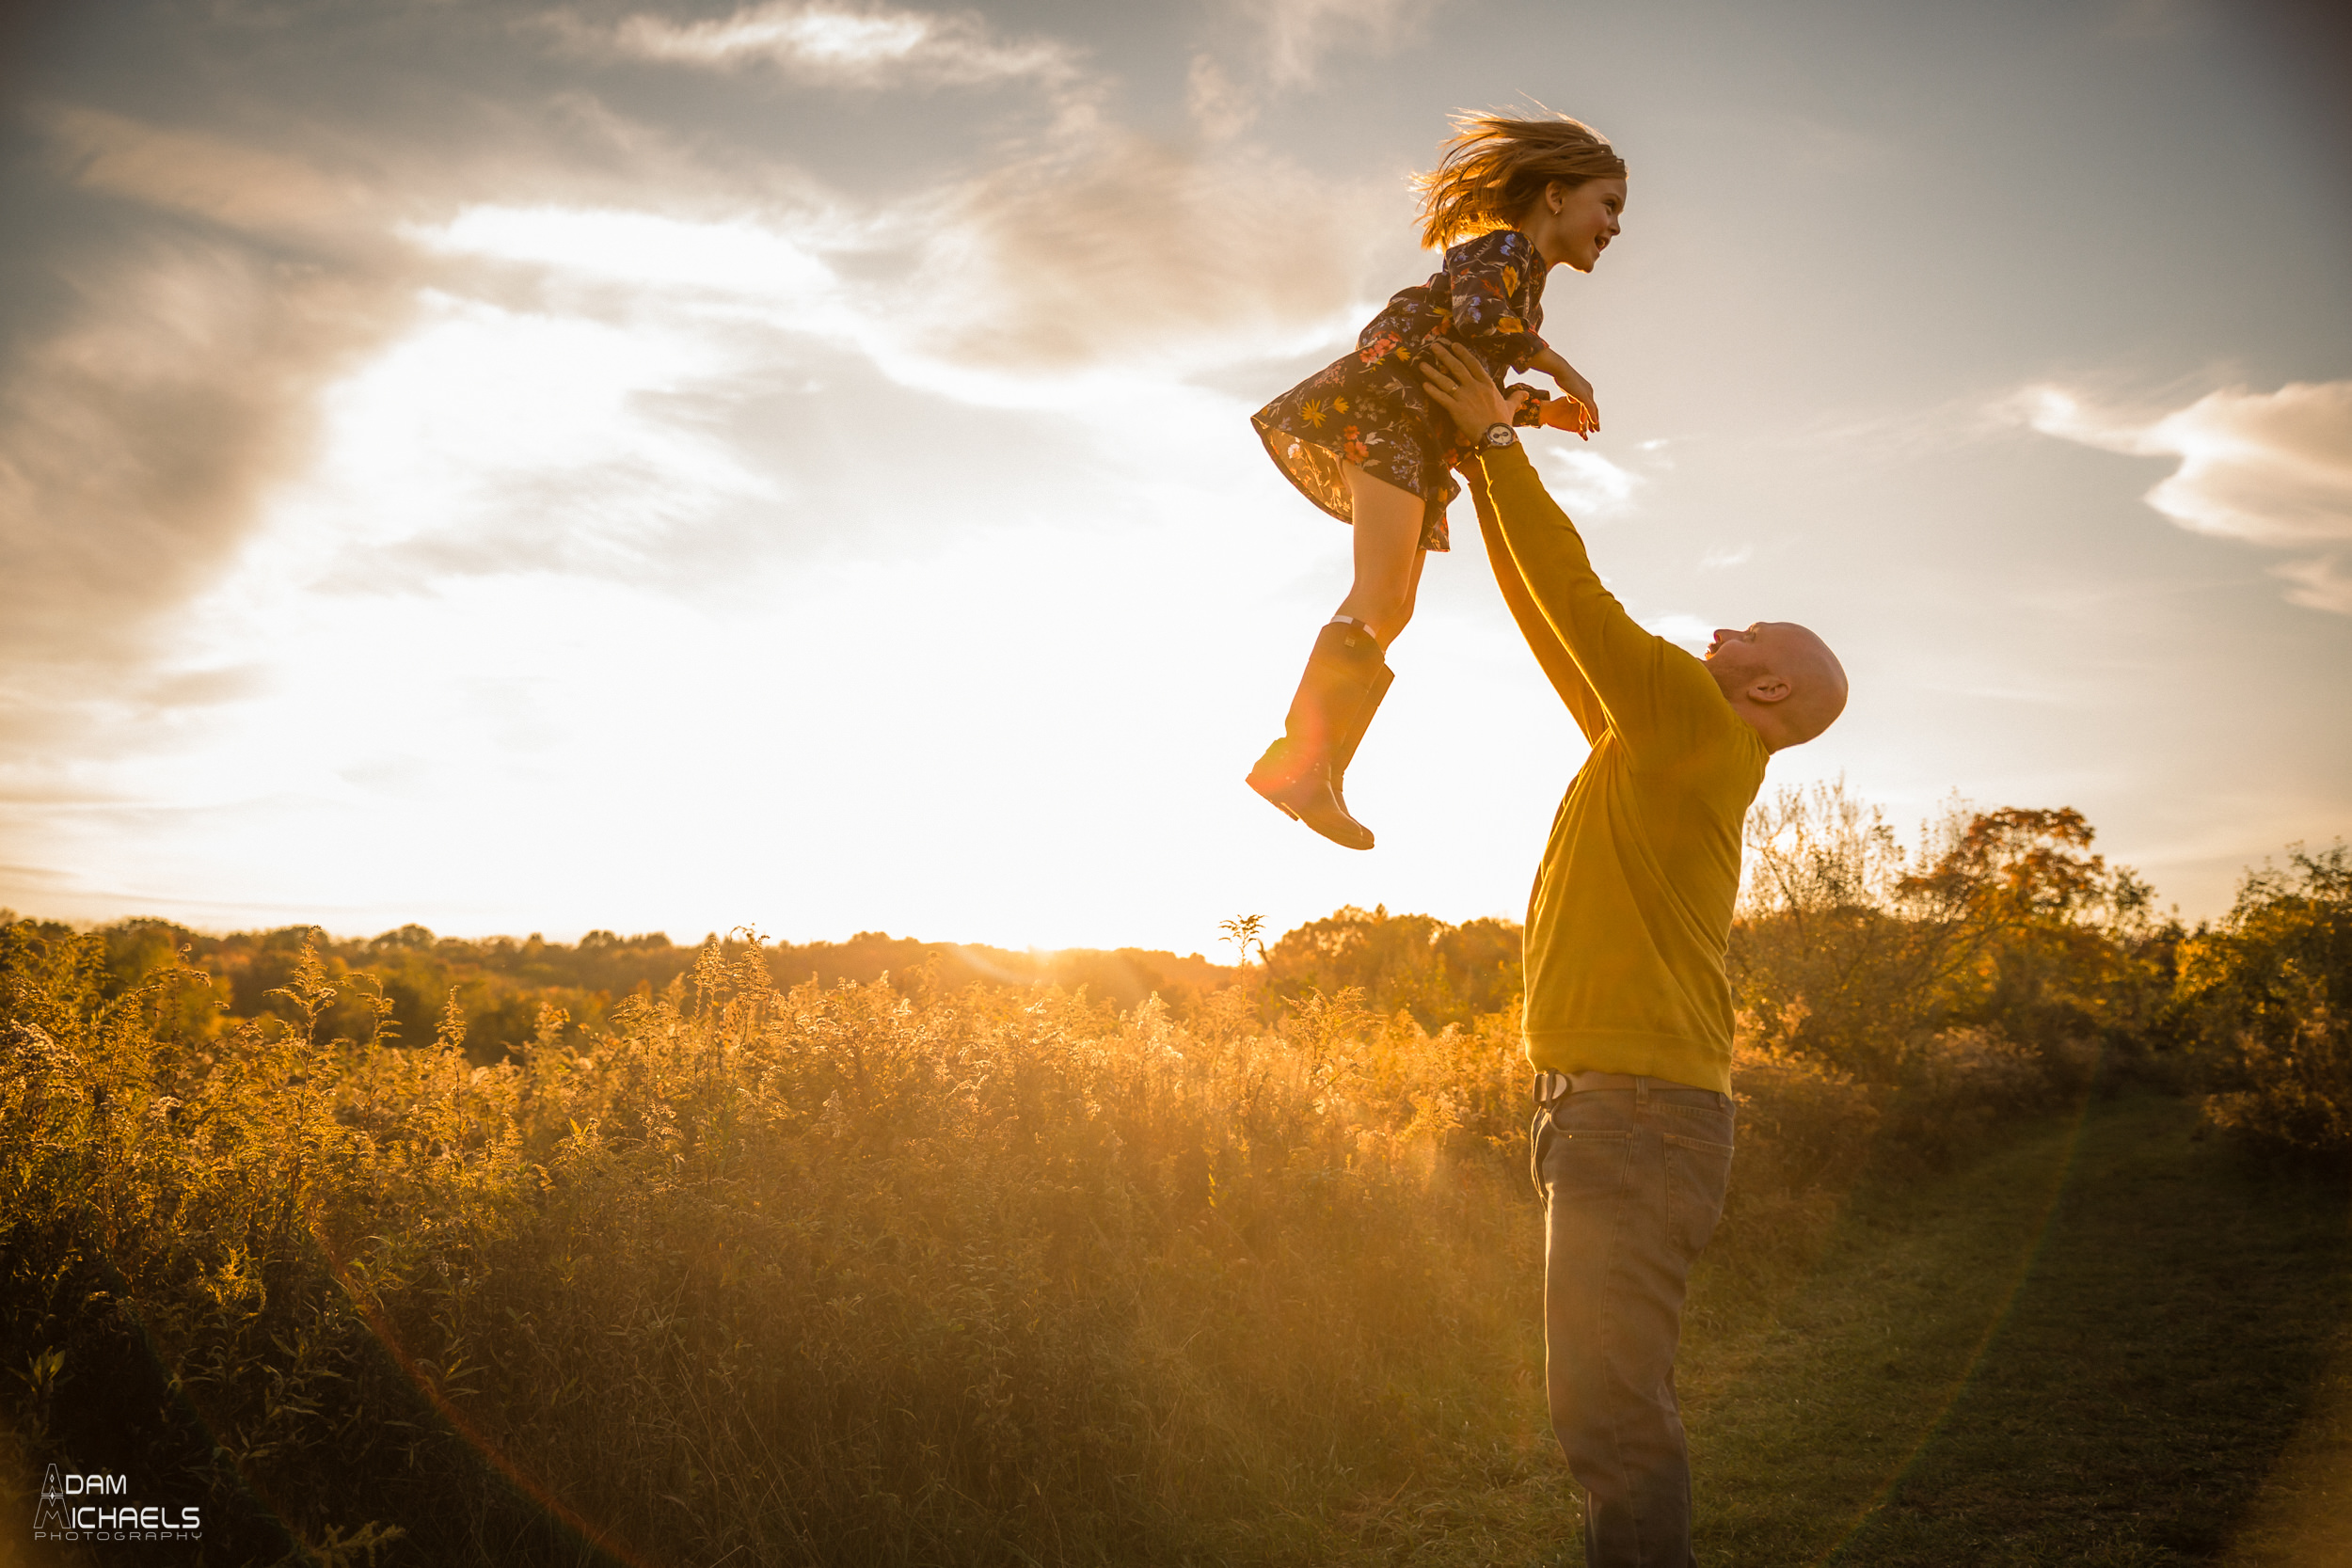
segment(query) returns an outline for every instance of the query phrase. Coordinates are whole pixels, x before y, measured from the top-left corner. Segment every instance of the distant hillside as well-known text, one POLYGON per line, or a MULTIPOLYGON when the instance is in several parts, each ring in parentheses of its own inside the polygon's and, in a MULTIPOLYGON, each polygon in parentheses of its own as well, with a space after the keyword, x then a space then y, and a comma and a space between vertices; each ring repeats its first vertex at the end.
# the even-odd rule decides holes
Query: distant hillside
MULTIPOLYGON (((453 993, 467 1026, 467 1049, 477 1060, 492 1061, 533 1037, 544 1010, 564 1013, 566 1031, 600 1032, 610 1027, 614 1005, 631 994, 656 994, 687 973, 707 942, 719 942, 733 956, 748 950, 743 942, 707 938, 692 945, 674 944, 664 932, 628 936, 589 931, 577 944, 550 942, 537 935, 475 941, 438 937, 425 927, 408 925, 370 939, 322 939, 321 952, 339 991, 330 1026, 335 1033, 364 1039, 372 1034, 364 994, 375 987, 390 1005, 389 1024, 403 1041, 429 1041, 453 993)), ((1239 972, 1197 955, 1127 948, 1034 952, 859 933, 846 942, 776 944, 765 948, 770 974, 785 989, 814 979, 826 986, 889 976, 903 990, 956 990, 977 983, 1083 990, 1095 999, 1130 1008, 1156 992, 1178 1017, 1187 1017, 1201 996, 1232 984, 1239 972)), ((169 963, 180 951, 215 979, 209 998, 192 990, 175 1006, 184 1023, 202 1034, 230 1021, 285 1010, 270 994, 289 981, 309 927, 210 936, 164 920, 129 920, 102 928, 108 970, 118 985, 169 963)), ((41 928, 60 935, 70 928, 49 922, 41 928)))

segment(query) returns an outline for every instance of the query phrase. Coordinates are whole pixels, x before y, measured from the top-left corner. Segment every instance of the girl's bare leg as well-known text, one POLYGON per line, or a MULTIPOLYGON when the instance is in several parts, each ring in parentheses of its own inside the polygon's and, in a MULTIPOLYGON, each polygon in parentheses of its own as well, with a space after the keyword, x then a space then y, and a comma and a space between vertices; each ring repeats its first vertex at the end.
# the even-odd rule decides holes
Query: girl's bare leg
POLYGON ((1370 475, 1355 464, 1343 466, 1353 501, 1354 583, 1337 612, 1368 625, 1384 649, 1391 643, 1411 619, 1424 552, 1419 547, 1426 507, 1422 497, 1370 475))
POLYGON ((1344 468, 1353 504, 1355 580, 1334 621, 1321 629, 1285 722, 1284 732, 1253 768, 1248 781, 1263 797, 1316 832, 1349 848, 1370 849, 1375 834, 1349 815, 1342 792, 1343 774, 1392 677, 1382 655, 1411 617, 1422 562, 1420 541, 1426 508, 1421 498, 1349 466, 1344 468))

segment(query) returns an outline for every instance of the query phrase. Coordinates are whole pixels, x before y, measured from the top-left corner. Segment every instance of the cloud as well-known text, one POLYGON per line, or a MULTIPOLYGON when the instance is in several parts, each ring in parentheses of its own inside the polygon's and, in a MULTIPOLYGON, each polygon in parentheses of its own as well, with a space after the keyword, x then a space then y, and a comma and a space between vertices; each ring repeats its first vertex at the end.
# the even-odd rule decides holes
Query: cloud
POLYGON ((951 359, 1051 368, 1113 361, 1142 353, 1217 360, 1247 342, 1259 354, 1356 304, 1358 277, 1374 230, 1361 202, 1262 155, 1227 163, 1192 158, 1134 135, 1113 134, 1071 155, 1012 165, 974 182, 960 194, 958 221, 937 245, 930 299, 912 306, 930 318, 929 335, 951 359))
MULTIPOLYGON (((684 309, 751 283, 788 293, 822 273, 782 238, 745 222, 681 223, 653 214, 453 206, 452 198, 486 172, 521 191, 577 188, 574 170, 495 146, 466 166, 337 172, 353 127, 330 124, 261 148, 213 129, 154 124, 110 109, 51 103, 31 111, 48 156, 14 171, 16 199, 42 202, 11 262, 34 286, 14 291, 0 372, 0 577, 10 588, 0 657, 40 696, 0 708, 0 735, 23 737, 79 702, 130 700, 147 662, 174 656, 187 609, 223 581, 289 497, 350 467, 352 453, 400 453, 372 493, 408 498, 416 528, 389 539, 383 500, 342 531, 384 584, 543 563, 562 569, 628 570, 678 554, 661 546, 725 503, 771 495, 724 458, 686 404, 744 358, 663 327, 637 336, 588 320, 580 299, 514 298, 516 267, 499 273, 480 261, 582 261, 581 273, 643 278, 684 309), (534 441, 566 420, 579 438, 552 456, 534 441), (461 340, 473 359, 429 353, 461 340)), ((375 136, 384 161, 415 164, 416 126, 375 136)), ((677 182, 644 179, 636 193, 656 199, 677 182)), ((335 562, 310 562, 326 582, 351 577, 335 562)))
POLYGON ((1263 31, 1266 77, 1276 87, 1304 87, 1314 80, 1324 56, 1341 42, 1383 53, 1398 44, 1424 10, 1399 0, 1274 0, 1270 3, 1248 8, 1263 31))
POLYGON ((297 471, 310 451, 316 396, 340 370, 395 331, 405 307, 377 288, 220 243, 152 240, 103 258, 77 256, 78 296, 58 320, 16 356, 0 385, 0 578, 9 582, 10 612, 0 620, 0 641, 13 650, 99 656, 151 613, 183 598, 228 560, 269 486, 297 471))
POLYGON ((1202 135, 1213 140, 1226 139, 1245 129, 1256 118, 1257 108, 1247 93, 1234 84, 1212 55, 1201 54, 1195 55, 1187 75, 1186 97, 1187 110, 1202 135))
POLYGON ((1022 160, 920 193, 898 210, 844 214, 747 212, 700 219, 607 208, 469 206, 443 224, 407 226, 402 232, 435 256, 512 262, 603 290, 596 300, 540 293, 619 320, 701 320, 729 330, 746 321, 857 353, 904 383, 979 404, 1056 402, 1053 388, 1099 397, 1101 377, 1159 383, 1238 358, 1259 359, 1349 331, 1368 308, 1357 287, 1375 226, 1358 195, 1314 181, 1262 154, 1225 163, 1204 160, 1116 130, 1102 130, 1082 146, 1022 160))
MULTIPOLYGON (((859 362, 824 369, 829 385, 871 373, 975 404, 1071 408, 1096 419, 1152 399, 1217 401, 1184 380, 1204 367, 1282 355, 1352 331, 1366 308, 1358 286, 1380 227, 1367 189, 1315 180, 1260 149, 1169 147, 1108 122, 1080 50, 1005 40, 974 15, 818 6, 752 6, 715 21, 665 20, 648 8, 593 36, 603 54, 850 86, 991 84, 1046 108, 1045 128, 996 126, 881 198, 854 168, 825 168, 850 195, 831 194, 771 135, 733 142, 660 114, 633 119, 573 83, 540 100, 485 98, 454 82, 393 105, 355 98, 348 110, 187 104, 183 123, 155 123, 136 93, 31 108, 48 155, 7 176, 51 209, 29 216, 12 273, 39 282, 10 300, 0 368, 0 577, 10 588, 0 661, 39 693, 0 712, 0 732, 21 736, 79 704, 135 702, 157 669, 203 659, 184 644, 191 617, 239 587, 252 557, 314 590, 394 589, 534 570, 615 578, 664 573, 751 515, 807 505, 797 468, 822 425, 773 416, 832 349, 859 362)), ((1231 118, 1248 112, 1229 86, 1203 103, 1231 118)))
POLYGON ((1075 74, 1075 58, 1067 47, 1053 40, 1009 44, 994 40, 984 22, 976 16, 904 10, 853 10, 778 1, 741 8, 723 19, 683 24, 649 12, 631 15, 609 29, 596 29, 565 14, 552 20, 573 41, 647 60, 722 68, 763 63, 805 80, 866 88, 911 84, 972 85, 1025 79, 1062 83, 1075 74))
POLYGON ((769 325, 856 349, 908 384, 989 405, 1035 405, 1076 389, 1073 377, 1127 368, 1137 379, 1168 379, 1237 359, 1277 357, 1353 331, 1371 306, 1359 285, 1386 217, 1375 184, 1315 178, 1264 149, 1229 145, 1254 111, 1209 56, 1194 59, 1187 90, 1205 147, 1175 145, 1124 128, 1101 109, 1105 84, 1080 71, 1077 54, 1059 44, 1002 45, 970 17, 768 6, 692 25, 641 15, 596 37, 643 55, 719 63, 774 58, 861 86, 876 71, 1007 82, 1021 72, 1051 82, 1049 123, 1033 133, 961 150, 981 154, 977 166, 885 201, 810 192, 683 215, 617 206, 470 207, 454 222, 408 226, 403 232, 444 254, 495 255, 648 291, 658 286, 734 299, 769 325))
POLYGON ((2271 393, 2225 388, 2148 421, 2094 410, 2064 388, 2030 387, 2012 399, 2011 411, 2038 432, 2110 451, 2179 458, 2178 467, 2143 497, 2150 506, 2186 530, 2270 548, 2325 550, 2328 553, 2277 567, 2276 574, 2298 584, 2287 597, 2312 608, 2352 614, 2352 583, 2340 572, 2332 546, 2352 546, 2352 380, 2289 384, 2271 393))
POLYGON ((71 181, 87 189, 207 219, 236 230, 317 237, 328 235, 348 223, 366 195, 357 183, 335 179, 294 158, 199 132, 154 125, 103 110, 56 104, 40 110, 34 117, 48 136, 54 158, 71 181))
POLYGON ((415 280, 355 184, 291 156, 198 130, 158 126, 109 110, 51 103, 29 111, 47 156, 19 165, 0 199, 27 209, 0 373, 0 578, 9 585, 9 611, 0 617, 0 654, 40 695, 0 713, 0 732, 21 736, 55 705, 99 693, 134 701, 139 663, 160 656, 161 617, 218 578, 248 538, 267 495, 303 469, 314 452, 324 390, 401 331, 413 310, 415 280))
POLYGON ((695 416, 740 368, 723 334, 655 319, 611 324, 582 316, 504 309, 494 304, 428 293, 415 329, 326 394, 321 457, 279 509, 301 519, 268 541, 271 553, 321 591, 351 593, 409 592, 467 577, 526 572, 609 577, 644 586, 692 562, 691 543, 736 502, 772 508, 787 489, 700 425, 695 416))
POLYGON ((1544 449, 1543 463, 1553 471, 1550 489, 1565 511, 1586 520, 1608 519, 1630 511, 1636 491, 1646 483, 1645 476, 1627 469, 1591 450, 1552 445, 1544 449))
POLYGON ((1653 634, 1694 653, 1702 652, 1711 640, 1716 624, 1686 612, 1670 612, 1642 620, 1639 624, 1653 634))
POLYGON ((485 204, 464 209, 445 224, 408 226, 404 233, 431 249, 450 254, 485 256, 592 273, 647 289, 680 290, 723 296, 756 296, 781 300, 822 298, 835 287, 832 271, 805 242, 779 227, 743 215, 713 221, 696 221, 640 211, 548 206, 516 207, 485 204))
POLYGON ((2352 615, 2352 573, 2340 566, 2335 556, 2283 563, 2271 569, 2273 575, 2296 584, 2286 595, 2290 602, 2335 613, 2352 615))

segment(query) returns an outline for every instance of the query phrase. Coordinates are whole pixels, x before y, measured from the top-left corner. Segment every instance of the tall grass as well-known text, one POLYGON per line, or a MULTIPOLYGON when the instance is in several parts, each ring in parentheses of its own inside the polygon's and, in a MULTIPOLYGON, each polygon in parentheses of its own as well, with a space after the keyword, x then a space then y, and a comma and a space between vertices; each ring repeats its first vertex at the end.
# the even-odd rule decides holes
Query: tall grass
MULTIPOLYGON (((1525 1377, 1534 1263, 1516 1041, 1501 1027, 1430 1033, 1320 999, 1271 1034, 1237 990, 1180 1030, 1152 1003, 1122 1014, 1076 995, 976 990, 920 1003, 882 983, 778 990, 757 957, 711 951, 664 994, 624 1003, 611 1033, 576 1051, 553 1013, 517 1062, 474 1066, 453 1023, 429 1043, 337 1040, 266 1020, 207 1042, 159 1036, 173 974, 107 997, 85 939, 17 944, 0 1075, 0 1231, 8 1364, 50 1367, 16 1408, 21 1457, 140 1472, 176 1500, 206 1503, 208 1560, 271 1560, 358 1535, 407 1560, 675 1561, 1120 1561, 1312 1557, 1359 1505, 1470 1449, 1528 1450, 1528 1414, 1489 1397, 1525 1377)), ((324 1016, 338 999, 308 955, 285 993, 298 1018, 324 1016)))

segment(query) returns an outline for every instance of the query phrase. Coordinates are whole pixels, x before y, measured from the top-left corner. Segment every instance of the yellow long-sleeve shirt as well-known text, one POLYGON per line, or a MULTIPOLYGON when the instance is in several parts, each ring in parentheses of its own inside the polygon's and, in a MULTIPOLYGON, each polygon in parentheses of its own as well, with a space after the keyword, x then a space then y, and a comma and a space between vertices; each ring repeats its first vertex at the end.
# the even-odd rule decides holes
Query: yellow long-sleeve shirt
POLYGON ((1547 493, 1519 447, 1487 454, 1470 486, 1505 597, 1547 673, 1593 748, 1559 808, 1534 887, 1524 931, 1525 1050, 1536 1069, 1631 1072, 1728 1093, 1733 1009, 1724 959, 1740 876, 1742 821, 1764 778, 1768 750, 1733 708, 1701 660, 1640 627, 1597 578, 1572 522, 1547 493))

